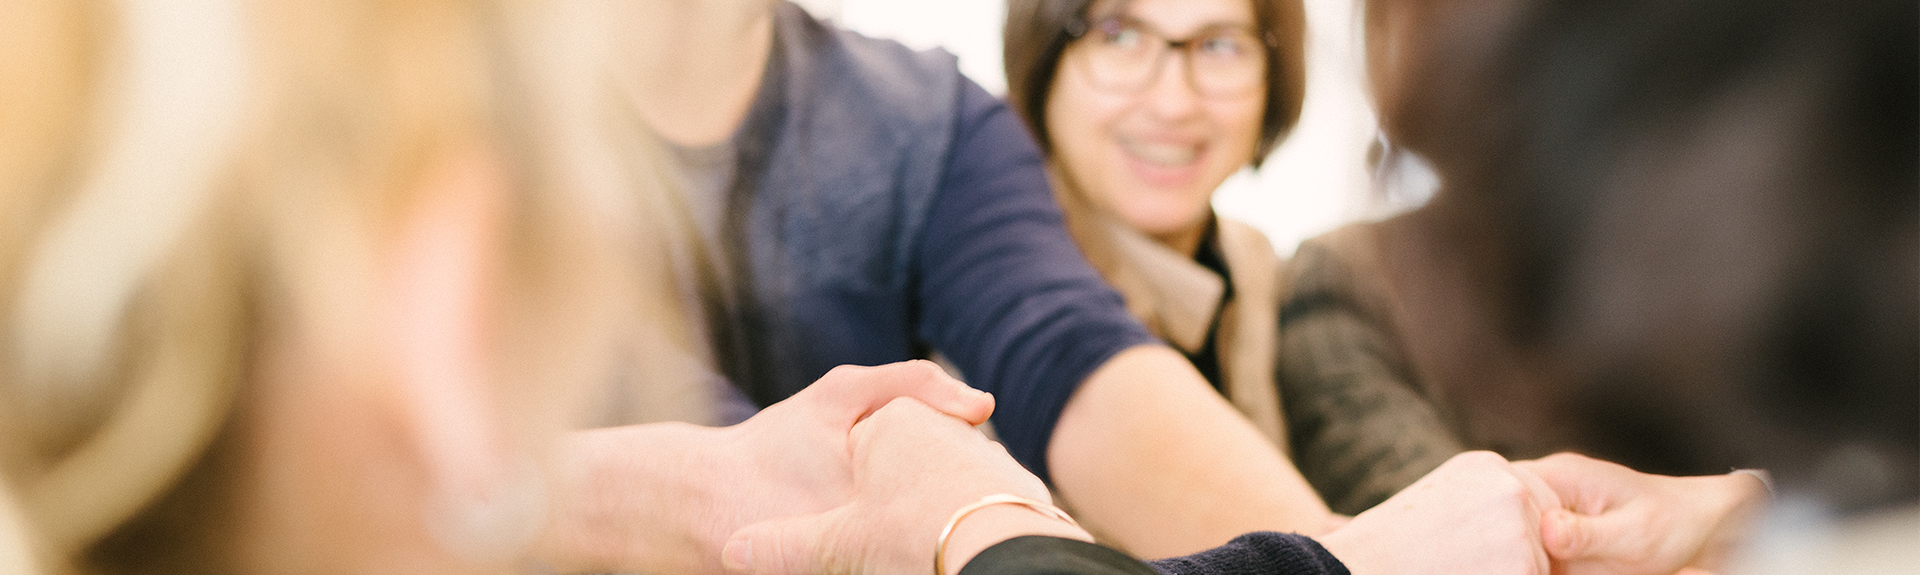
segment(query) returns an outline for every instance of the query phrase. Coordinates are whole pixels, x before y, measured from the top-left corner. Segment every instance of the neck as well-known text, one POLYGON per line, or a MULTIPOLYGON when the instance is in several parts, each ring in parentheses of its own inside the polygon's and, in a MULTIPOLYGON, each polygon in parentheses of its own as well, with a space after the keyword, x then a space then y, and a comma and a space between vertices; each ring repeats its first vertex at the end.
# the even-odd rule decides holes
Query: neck
POLYGON ((1191 257, 1196 257, 1201 243, 1205 236, 1205 232, 1211 219, 1197 225, 1186 228, 1170 234, 1148 234, 1159 243, 1178 253, 1191 257))
POLYGON ((760 84, 773 43, 773 2, 769 0, 651 0, 630 4, 619 11, 618 33, 626 82, 642 119, 668 141, 685 147, 715 144, 733 135, 749 111, 760 84))

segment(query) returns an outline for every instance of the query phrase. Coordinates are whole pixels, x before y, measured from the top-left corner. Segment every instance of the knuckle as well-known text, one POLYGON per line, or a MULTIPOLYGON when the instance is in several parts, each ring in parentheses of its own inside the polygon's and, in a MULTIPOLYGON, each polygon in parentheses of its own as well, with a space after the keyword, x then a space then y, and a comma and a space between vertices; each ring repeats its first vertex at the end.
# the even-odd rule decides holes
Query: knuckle
POLYGON ((926 359, 912 359, 900 363, 901 366, 918 371, 918 372, 930 375, 944 373, 936 363, 926 359))
POLYGON ((849 364, 842 364, 831 368, 825 377, 831 378, 834 377, 844 377, 856 374, 870 368, 849 364))
POLYGON ((1467 451, 1454 456, 1448 462, 1454 465, 1471 469, 1486 469, 1503 467, 1507 462, 1505 458, 1491 451, 1467 451))
POLYGON ((923 381, 940 382, 950 379, 944 369, 934 362, 923 359, 914 359, 900 364, 902 370, 907 376, 912 378, 916 381, 923 381))
POLYGON ((1558 452, 1541 459, 1541 462, 1551 467, 1566 468, 1576 468, 1580 466, 1593 464, 1599 461, 1581 454, 1570 452, 1558 452))

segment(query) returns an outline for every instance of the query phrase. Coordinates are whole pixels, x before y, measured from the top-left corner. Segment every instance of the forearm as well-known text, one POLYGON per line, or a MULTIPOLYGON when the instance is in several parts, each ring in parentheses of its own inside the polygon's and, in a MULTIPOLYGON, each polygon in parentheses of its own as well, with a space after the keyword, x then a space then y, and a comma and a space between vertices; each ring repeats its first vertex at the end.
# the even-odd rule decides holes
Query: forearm
POLYGON ((1048 453, 1054 483, 1079 520, 1132 553, 1144 557, 1165 557, 1190 554, 1224 544, 1236 536, 1253 531, 1296 532, 1313 536, 1331 527, 1335 518, 1285 457, 1212 390, 1178 353, 1158 345, 1134 347, 1115 356, 1087 378, 1068 403, 1054 431, 1048 453))

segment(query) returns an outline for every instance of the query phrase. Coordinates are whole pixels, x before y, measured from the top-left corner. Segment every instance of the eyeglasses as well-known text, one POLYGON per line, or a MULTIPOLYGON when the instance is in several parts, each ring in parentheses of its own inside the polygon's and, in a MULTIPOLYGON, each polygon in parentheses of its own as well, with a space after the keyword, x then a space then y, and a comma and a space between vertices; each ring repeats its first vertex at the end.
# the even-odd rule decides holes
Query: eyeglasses
POLYGON ((1186 58, 1189 85, 1203 95, 1219 97, 1244 95, 1261 87, 1264 79, 1266 60, 1265 43, 1251 30, 1243 26, 1225 25, 1212 26, 1184 39, 1172 40, 1145 23, 1125 17, 1110 17, 1077 24, 1067 32, 1077 40, 1073 46, 1074 56, 1081 58, 1092 82, 1098 88, 1119 92, 1137 92, 1152 84, 1157 79, 1168 51, 1179 50, 1186 58))

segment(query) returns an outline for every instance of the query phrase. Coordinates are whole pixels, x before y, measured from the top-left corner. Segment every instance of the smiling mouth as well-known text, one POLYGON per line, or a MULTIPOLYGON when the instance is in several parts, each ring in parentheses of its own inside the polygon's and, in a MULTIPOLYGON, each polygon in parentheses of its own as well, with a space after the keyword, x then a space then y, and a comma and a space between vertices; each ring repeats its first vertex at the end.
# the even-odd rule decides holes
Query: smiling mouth
POLYGON ((1148 164, 1165 167, 1180 167, 1192 164, 1200 154, 1201 146, 1197 144, 1175 144, 1144 142, 1122 136, 1117 139, 1122 149, 1128 154, 1148 164))

